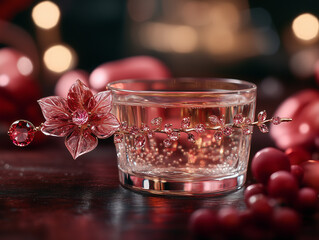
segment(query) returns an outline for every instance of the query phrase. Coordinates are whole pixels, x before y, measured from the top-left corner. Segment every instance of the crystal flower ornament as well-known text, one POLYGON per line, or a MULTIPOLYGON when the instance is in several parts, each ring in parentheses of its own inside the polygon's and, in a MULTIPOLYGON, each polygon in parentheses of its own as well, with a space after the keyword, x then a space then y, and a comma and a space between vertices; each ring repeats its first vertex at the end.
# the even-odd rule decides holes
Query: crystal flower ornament
POLYGON ((13 122, 9 129, 8 133, 13 143, 18 146, 23 147, 31 143, 36 132, 40 131, 46 135, 58 137, 65 137, 65 144, 74 159, 84 154, 93 150, 98 144, 98 138, 102 139, 107 138, 114 134, 114 144, 122 143, 126 139, 134 139, 134 145, 137 149, 143 148, 148 140, 158 134, 166 135, 163 141, 164 147, 169 147, 180 138, 181 134, 187 134, 187 138, 190 143, 196 144, 196 140, 195 135, 200 136, 213 133, 213 136, 216 142, 222 141, 223 137, 232 135, 234 129, 241 129, 244 135, 252 135, 252 126, 257 126, 262 133, 268 133, 268 128, 265 123, 270 123, 277 125, 283 122, 288 122, 293 119, 287 118, 281 118, 276 116, 268 120, 266 111, 261 111, 257 117, 257 121, 253 122, 250 118, 242 116, 242 113, 237 113, 229 123, 225 122, 224 115, 220 116, 213 115, 209 116, 206 122, 201 122, 195 124, 191 122, 191 116, 185 116, 181 121, 179 126, 172 126, 174 125, 166 122, 162 128, 163 118, 155 116, 150 122, 141 123, 141 126, 130 125, 126 122, 120 123, 116 117, 111 113, 112 105, 112 95, 111 91, 103 91, 93 95, 89 88, 78 79, 70 88, 66 99, 59 96, 44 97, 38 101, 45 119, 44 123, 37 127, 27 120, 20 120, 13 122))
POLYGON ((65 144, 74 159, 84 154, 93 150, 98 145, 98 138, 108 138, 119 128, 120 124, 115 116, 110 113, 112 106, 112 96, 111 91, 103 91, 93 95, 89 88, 79 80, 71 86, 66 99, 58 96, 54 96, 43 98, 38 101, 45 119, 45 121, 40 128, 41 132, 47 135, 58 137, 65 137, 65 144))

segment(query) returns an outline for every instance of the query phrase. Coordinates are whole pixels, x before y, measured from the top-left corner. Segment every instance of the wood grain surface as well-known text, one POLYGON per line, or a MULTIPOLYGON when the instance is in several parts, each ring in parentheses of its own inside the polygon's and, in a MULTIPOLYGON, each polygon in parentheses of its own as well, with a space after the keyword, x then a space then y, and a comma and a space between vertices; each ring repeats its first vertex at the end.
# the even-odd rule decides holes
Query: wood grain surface
MULTIPOLYGON (((2 138, 0 150, 0 239, 11 240, 24 239, 28 240, 39 239, 51 240, 78 239, 135 239, 139 240, 150 239, 191 239, 190 235, 187 229, 188 219, 191 213, 195 210, 202 207, 216 209, 230 205, 240 209, 245 209, 245 204, 243 200, 243 189, 223 196, 206 198, 176 197, 167 197, 136 193, 126 189, 119 185, 115 149, 110 140, 102 141, 96 150, 74 161, 65 148, 62 139, 50 140, 41 145, 27 148, 18 148, 11 145, 2 138)), ((313 218, 305 222, 300 239, 319 239, 319 222, 318 214, 313 218)), ((259 141, 254 141, 252 152, 260 148, 259 141)))

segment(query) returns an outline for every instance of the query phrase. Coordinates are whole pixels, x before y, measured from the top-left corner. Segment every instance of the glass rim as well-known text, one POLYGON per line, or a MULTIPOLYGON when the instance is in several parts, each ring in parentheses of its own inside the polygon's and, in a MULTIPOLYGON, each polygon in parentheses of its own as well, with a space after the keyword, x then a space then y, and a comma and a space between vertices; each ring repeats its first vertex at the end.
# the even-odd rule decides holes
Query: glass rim
POLYGON ((257 86, 253 83, 248 81, 241 80, 229 78, 214 78, 192 77, 180 77, 182 78, 177 77, 177 78, 153 79, 127 79, 119 80, 108 83, 106 88, 107 90, 116 91, 123 93, 145 94, 164 93, 166 94, 171 93, 181 93, 179 92, 196 94, 200 93, 223 94, 236 94, 245 93, 257 90, 257 86), (142 83, 144 82, 149 83, 153 82, 157 83, 162 83, 166 81, 173 81, 171 80, 179 81, 210 80, 208 81, 222 82, 231 83, 239 85, 244 85, 248 86, 240 89, 222 89, 222 92, 213 91, 217 89, 208 89, 204 91, 202 90, 198 91, 194 90, 185 90, 181 91, 171 90, 132 90, 118 87, 114 87, 114 85, 119 84, 131 83, 136 82, 142 83))

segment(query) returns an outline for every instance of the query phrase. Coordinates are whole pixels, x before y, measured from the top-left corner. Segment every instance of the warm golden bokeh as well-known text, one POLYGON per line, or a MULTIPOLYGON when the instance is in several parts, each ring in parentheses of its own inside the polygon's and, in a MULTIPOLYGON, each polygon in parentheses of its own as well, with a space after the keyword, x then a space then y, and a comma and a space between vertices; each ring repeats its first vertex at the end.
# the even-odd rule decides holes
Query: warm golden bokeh
POLYGON ((33 8, 32 13, 32 18, 35 24, 39 27, 45 29, 50 29, 56 26, 60 18, 60 11, 58 6, 54 3, 50 1, 43 1, 38 4, 33 8))
POLYGON ((313 39, 317 37, 318 36, 319 28, 319 24, 318 19, 317 17, 313 15, 308 13, 304 13, 295 18, 292 24, 292 29, 296 37, 302 40, 308 41, 313 39))
POLYGON ((43 59, 45 64, 48 69, 54 72, 60 73, 70 69, 73 64, 74 61, 72 51, 71 49, 63 45, 55 45, 46 50, 44 54, 43 59))

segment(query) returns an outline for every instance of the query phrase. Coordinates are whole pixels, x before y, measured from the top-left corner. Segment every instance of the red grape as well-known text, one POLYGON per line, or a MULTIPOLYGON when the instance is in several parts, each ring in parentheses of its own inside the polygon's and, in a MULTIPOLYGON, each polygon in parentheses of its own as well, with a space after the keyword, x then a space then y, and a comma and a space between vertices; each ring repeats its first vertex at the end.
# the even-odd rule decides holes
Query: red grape
POLYGON ((265 188, 262 184, 258 183, 257 184, 253 184, 248 186, 245 190, 244 194, 244 198, 247 205, 248 202, 248 199, 252 196, 258 194, 265 194, 265 188))
POLYGON ((272 222, 277 235, 286 237, 291 237, 296 235, 299 231, 301 225, 301 221, 299 216, 297 212, 294 210, 286 207, 282 207, 275 210, 273 215, 272 222))
POLYGON ((300 189, 297 196, 296 203, 297 208, 303 212, 308 213, 315 213, 316 207, 317 209, 318 199, 318 194, 314 189, 305 187, 305 188, 300 189))
POLYGON ((287 149, 286 149, 285 153, 288 157, 291 165, 297 165, 301 164, 301 163, 311 159, 311 157, 310 153, 303 148, 299 147, 291 147, 287 149))
POLYGON ((298 186, 297 182, 295 178, 291 173, 284 171, 279 171, 274 173, 270 176, 270 177, 267 188, 269 196, 283 200, 286 202, 290 203, 296 197, 298 190, 298 186))
POLYGON ((257 194, 259 195, 254 195, 249 198, 248 201, 248 206, 251 210, 254 217, 257 221, 264 223, 268 223, 272 215, 274 205, 272 201, 268 198, 265 196, 261 194, 257 194))
POLYGON ((281 151, 277 149, 268 147, 270 148, 265 148, 258 152, 256 154, 252 160, 251 167, 252 173, 256 180, 264 184, 266 184, 271 174, 275 172, 280 170, 284 170, 290 172, 290 163, 288 157, 281 151))
POLYGON ((240 228, 240 217, 238 211, 235 209, 230 207, 226 207, 221 209, 220 209, 217 214, 217 218, 219 223, 220 228, 222 229, 225 235, 229 235, 229 233, 233 234, 238 232, 240 228))
POLYGON ((264 218, 263 221, 260 221, 257 216, 257 220, 256 217, 251 209, 246 209, 246 210, 239 212, 240 222, 241 222, 240 233, 240 237, 239 237, 233 239, 243 239, 247 240, 252 239, 252 240, 259 239, 272 239, 272 232, 268 230, 268 224, 265 224, 264 218))
POLYGON ((304 171, 302 167, 298 165, 292 165, 291 168, 291 173, 296 179, 299 184, 301 184, 303 179, 304 173, 304 171))
POLYGON ((245 209, 244 211, 240 211, 239 213, 240 221, 242 225, 246 225, 252 223, 253 223, 254 219, 252 211, 249 209, 245 209))
POLYGON ((199 209, 192 213, 192 214, 189 221, 189 228, 190 230, 195 236, 200 237, 208 238, 214 234, 214 233, 218 228, 218 221, 216 216, 214 212, 208 209, 199 209))
POLYGON ((241 228, 241 237, 233 238, 236 239, 254 240, 258 239, 259 240, 265 240, 274 239, 272 231, 269 231, 265 226, 253 224, 251 224, 249 225, 243 226, 242 230, 241 228))
POLYGON ((319 61, 317 60, 315 64, 314 71, 316 81, 319 86, 319 61))
POLYGON ((304 171, 303 185, 309 187, 314 188, 318 193, 319 191, 319 161, 312 160, 308 160, 310 161, 304 162, 301 166, 303 167, 304 171))
POLYGON ((286 149, 293 146, 298 146, 313 147, 314 143, 314 140, 317 135, 319 128, 317 117, 319 113, 318 102, 319 104, 319 91, 315 89, 308 89, 301 91, 285 100, 279 107, 276 111, 275 116, 280 116, 291 117, 294 121, 284 124, 277 125, 270 128, 270 133, 271 137, 275 140, 277 146, 283 149, 286 149))
POLYGON ((169 70, 164 63, 157 59, 152 57, 146 56, 135 56, 111 62, 108 62, 101 65, 94 69, 89 78, 90 86, 95 90, 100 91, 104 90, 108 83, 118 80, 125 79, 164 79, 168 78, 172 75, 169 70))
POLYGON ((57 82, 55 88, 55 95, 59 96, 64 97, 66 98, 68 94, 69 88, 75 83, 77 79, 81 80, 85 85, 89 86, 89 80, 88 82, 89 75, 86 71, 78 69, 76 70, 68 71, 61 76, 57 82))

